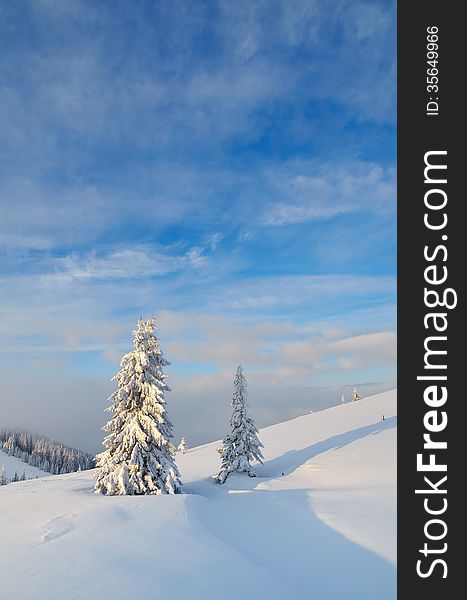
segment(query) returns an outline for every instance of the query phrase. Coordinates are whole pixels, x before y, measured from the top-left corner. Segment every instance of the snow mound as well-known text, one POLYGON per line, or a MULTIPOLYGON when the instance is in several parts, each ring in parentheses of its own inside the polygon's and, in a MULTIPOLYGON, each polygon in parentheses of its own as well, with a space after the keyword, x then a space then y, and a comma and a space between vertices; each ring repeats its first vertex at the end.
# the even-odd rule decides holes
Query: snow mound
POLYGON ((59 516, 46 522, 41 528, 44 533, 42 540, 45 543, 56 539, 72 531, 75 527, 76 514, 72 514, 59 516))
POLYGON ((396 392, 391 391, 265 428, 259 432, 264 446, 264 465, 255 465, 256 479, 244 474, 232 475, 224 485, 217 485, 212 478, 219 469, 218 441, 192 449, 177 456, 186 494, 171 496, 103 496, 94 494, 90 471, 43 478, 0 487, 0 528, 4 542, 0 550, 0 578, 4 596, 32 600, 124 599, 179 600, 191 597, 206 600, 237 600, 242 597, 269 600, 297 599, 340 600, 393 600, 396 596, 396 392))

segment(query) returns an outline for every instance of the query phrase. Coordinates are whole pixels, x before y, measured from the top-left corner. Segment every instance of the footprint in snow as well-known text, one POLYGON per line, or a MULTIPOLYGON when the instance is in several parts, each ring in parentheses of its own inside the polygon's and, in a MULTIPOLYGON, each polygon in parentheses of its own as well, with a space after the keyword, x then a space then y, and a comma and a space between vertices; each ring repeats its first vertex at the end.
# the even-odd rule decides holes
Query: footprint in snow
POLYGON ((52 541, 72 531, 76 526, 76 514, 66 514, 50 520, 41 526, 43 533, 42 542, 45 543, 52 541))

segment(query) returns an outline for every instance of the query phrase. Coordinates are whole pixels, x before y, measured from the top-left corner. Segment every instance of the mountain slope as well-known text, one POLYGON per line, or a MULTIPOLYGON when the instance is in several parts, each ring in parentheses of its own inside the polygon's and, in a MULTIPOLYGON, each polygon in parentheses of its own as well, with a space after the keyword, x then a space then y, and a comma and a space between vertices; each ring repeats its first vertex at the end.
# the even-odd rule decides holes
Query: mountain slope
POLYGON ((17 430, 9 428, 0 429, 0 449, 9 456, 13 456, 30 465, 50 474, 64 474, 93 468, 95 464, 93 455, 68 446, 64 444, 50 439, 42 435, 24 430, 17 430))
POLYGON ((9 456, 0 449, 0 466, 5 467, 6 477, 11 480, 16 472, 20 478, 24 471, 26 478, 44 477, 50 474, 30 465, 13 456, 9 456))
POLYGON ((0 529, 7 539, 0 552, 0 577, 4 595, 27 600, 99 598, 124 598, 233 600, 240 597, 272 600, 295 599, 395 599, 395 496, 396 392, 389 392, 316 413, 260 430, 260 436, 265 446, 265 463, 256 468, 258 478, 230 477, 223 486, 216 485, 211 477, 219 467, 218 442, 195 448, 178 458, 186 493, 178 496, 106 497, 93 494, 91 472, 48 477, 0 488, 0 529))

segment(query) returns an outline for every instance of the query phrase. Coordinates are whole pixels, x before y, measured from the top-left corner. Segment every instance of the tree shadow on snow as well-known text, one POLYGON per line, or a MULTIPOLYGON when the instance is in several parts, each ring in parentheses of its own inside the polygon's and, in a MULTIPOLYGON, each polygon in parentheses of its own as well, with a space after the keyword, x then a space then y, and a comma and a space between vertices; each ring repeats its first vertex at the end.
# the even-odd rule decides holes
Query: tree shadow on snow
MULTIPOLYGON (((320 600, 354 599, 363 600, 394 600, 396 596, 396 569, 393 564, 369 550, 347 538, 321 521, 312 510, 306 490, 258 490, 249 494, 229 494, 214 500, 193 496, 188 499, 187 506, 189 518, 219 540, 239 552, 254 564, 267 570, 270 575, 265 575, 286 584, 290 589, 289 597, 295 600, 313 598, 320 600)), ((277 596, 268 596, 268 600, 275 600, 277 596)), ((277 600, 282 600, 279 592, 277 600)))
POLYGON ((262 479, 272 479, 280 476, 283 474, 288 475, 292 473, 314 457, 328 451, 340 449, 353 442, 369 435, 376 435, 386 430, 396 427, 398 418, 394 416, 381 421, 340 434, 333 436, 302 449, 292 450, 261 465, 255 465, 256 475, 262 479))
MULTIPOLYGON (((396 567, 390 562, 326 525, 315 515, 310 504, 308 490, 298 489, 275 490, 255 489, 255 479, 242 478, 243 490, 239 489, 240 478, 234 478, 231 485, 217 486, 218 493, 204 497, 193 495, 188 498, 187 507, 189 518, 219 540, 239 552, 253 563, 269 571, 269 577, 286 583, 290 588, 290 597, 295 600, 313 598, 320 600, 354 599, 363 600, 394 600, 396 596, 396 567), (254 492, 252 493, 226 493, 230 491, 254 492)), ((284 473, 290 474, 313 457, 333 449, 339 449, 357 440, 396 427, 396 416, 382 421, 334 436, 305 448, 288 452, 255 468, 261 480, 274 478, 284 473)), ((202 480, 190 485, 194 492, 202 480)), ((268 600, 276 600, 276 596, 268 596, 268 600)), ((282 600, 278 591, 277 600, 282 600)))

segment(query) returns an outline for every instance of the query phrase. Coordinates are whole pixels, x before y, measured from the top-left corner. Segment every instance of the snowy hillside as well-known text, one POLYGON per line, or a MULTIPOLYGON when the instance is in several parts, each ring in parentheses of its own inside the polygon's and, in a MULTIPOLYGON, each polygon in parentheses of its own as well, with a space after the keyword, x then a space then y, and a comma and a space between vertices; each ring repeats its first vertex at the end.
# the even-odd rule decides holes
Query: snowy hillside
POLYGON ((0 488, 0 530, 4 541, 0 550, 0 578, 4 597, 32 600, 124 599, 179 600, 190 598, 209 600, 253 599, 384 600, 395 599, 396 505, 396 392, 392 391, 275 425, 260 431, 265 457, 264 465, 256 466, 257 479, 242 475, 233 476, 221 487, 210 478, 219 470, 218 442, 191 449, 184 455, 177 455, 186 494, 173 496, 101 496, 93 493, 90 471, 21 482, 0 488))
POLYGON ((50 474, 28 464, 13 456, 9 456, 0 449, 0 467, 2 466, 5 468, 6 476, 10 481, 14 477, 15 471, 20 478, 24 473, 27 478, 31 478, 47 476, 50 474))

